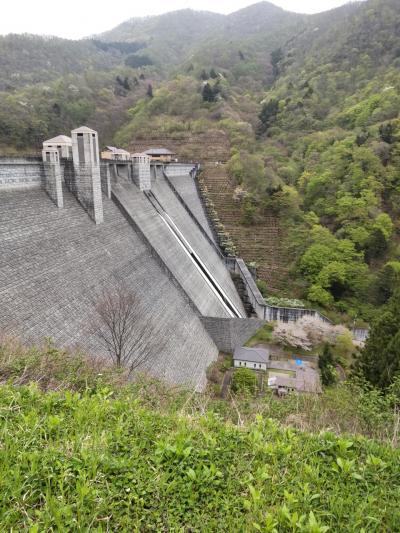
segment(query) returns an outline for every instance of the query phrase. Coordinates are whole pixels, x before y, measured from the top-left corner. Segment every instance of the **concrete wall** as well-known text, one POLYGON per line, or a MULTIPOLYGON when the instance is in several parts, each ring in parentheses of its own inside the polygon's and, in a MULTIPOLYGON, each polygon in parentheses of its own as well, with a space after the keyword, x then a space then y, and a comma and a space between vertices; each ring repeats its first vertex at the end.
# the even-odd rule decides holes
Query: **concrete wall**
POLYGON ((103 224, 94 225, 73 196, 66 190, 64 196, 64 209, 57 209, 43 189, 31 191, 11 191, 0 195, 0 330, 15 334, 28 342, 40 342, 47 336, 52 337, 58 346, 78 347, 94 355, 106 356, 104 349, 90 332, 89 327, 93 310, 92 302, 103 286, 111 287, 116 279, 122 279, 136 296, 141 319, 137 323, 137 350, 148 355, 148 360, 141 370, 174 384, 186 385, 202 391, 206 383, 206 369, 217 357, 218 351, 194 310, 185 299, 180 290, 153 258, 149 248, 132 228, 112 201, 104 200, 105 217, 103 224))
POLYGON ((134 182, 139 188, 142 191, 151 189, 151 180, 150 161, 150 157, 143 155, 138 156, 134 156, 132 159, 132 178, 134 182))
POLYGON ((171 176, 167 174, 169 180, 173 186, 176 192, 182 199, 187 207, 207 234, 211 240, 215 243, 215 238, 198 192, 194 178, 187 174, 182 176, 171 176))
POLYGON ((208 316, 230 316, 203 278, 181 246, 174 237, 144 193, 139 191, 136 185, 127 183, 113 184, 113 195, 118 203, 122 205, 126 214, 145 236, 150 246, 154 248, 166 267, 172 274, 182 289, 189 297, 200 314, 208 316))
POLYGON ((258 319, 246 319, 228 318, 202 317, 201 320, 205 328, 219 349, 220 350, 227 353, 232 353, 238 347, 242 346, 262 327, 265 322, 258 319))
POLYGON ((43 181, 46 192, 56 205, 57 207, 62 208, 63 204, 62 180, 59 151, 55 148, 47 148, 42 151, 42 156, 44 167, 44 179, 43 181))
POLYGON ((259 370, 266 371, 267 367, 266 363, 251 363, 247 361, 234 360, 234 367, 239 368, 245 367, 254 370, 259 370))
POLYGON ((44 179, 42 159, 39 157, 26 158, 18 157, 0 157, 0 190, 8 190, 32 188, 40 188, 44 179))
POLYGON ((111 176, 110 167, 108 163, 101 163, 100 168, 101 184, 101 188, 104 195, 109 199, 111 198, 111 176))
MULTIPOLYGON (((168 214, 180 230, 193 249, 203 261, 208 270, 209 270, 236 307, 241 313, 244 318, 246 315, 243 305, 224 262, 215 248, 203 234, 198 226, 189 215, 174 193, 162 174, 159 174, 156 180, 152 187, 152 192, 161 203, 168 214)), ((220 314, 203 312, 203 316, 225 316, 220 314)), ((188 175, 186 179, 190 179, 188 175)))
POLYGON ((196 164, 177 164, 171 163, 167 165, 165 165, 165 173, 166 173, 168 177, 173 177, 186 176, 190 175, 190 173, 196 169, 196 164))

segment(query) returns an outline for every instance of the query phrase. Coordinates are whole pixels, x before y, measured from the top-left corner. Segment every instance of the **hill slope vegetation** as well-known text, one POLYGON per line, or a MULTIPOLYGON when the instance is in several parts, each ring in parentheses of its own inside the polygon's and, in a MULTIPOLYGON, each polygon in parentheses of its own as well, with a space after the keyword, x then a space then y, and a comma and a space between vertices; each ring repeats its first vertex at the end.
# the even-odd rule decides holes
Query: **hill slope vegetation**
MULTIPOLYGON (((41 139, 83 122, 99 129, 103 139, 129 147, 138 134, 181 135, 223 130, 229 136, 231 151, 226 169, 235 194, 239 224, 250 227, 273 215, 286 237, 284 244, 287 256, 282 294, 297 298, 350 321, 371 321, 378 306, 388 301, 396 284, 400 255, 398 238, 399 109, 400 14, 396 0, 370 0, 312 16, 289 13, 264 1, 227 16, 185 10, 147 19, 132 19, 105 34, 80 42, 10 36, 3 38, 1 45, 14 51, 4 65, 5 76, 0 84, 0 144, 5 152, 16 146, 21 150, 38 146, 41 139), (39 51, 35 73, 24 60, 27 41, 39 51), (61 48, 69 73, 55 60, 61 48), (21 77, 11 75, 13 65, 18 66, 21 77)), ((254 256, 258 258, 269 245, 267 236, 254 256)), ((260 268, 261 276, 275 284, 260 268)))

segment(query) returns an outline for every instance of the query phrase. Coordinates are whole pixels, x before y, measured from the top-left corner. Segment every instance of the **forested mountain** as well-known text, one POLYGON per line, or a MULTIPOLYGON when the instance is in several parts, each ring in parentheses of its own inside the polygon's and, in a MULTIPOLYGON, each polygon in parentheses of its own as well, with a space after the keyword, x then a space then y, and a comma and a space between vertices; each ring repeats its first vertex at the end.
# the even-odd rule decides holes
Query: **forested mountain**
POLYGON ((217 32, 224 20, 224 15, 208 12, 198 12, 188 9, 167 13, 159 16, 140 18, 134 18, 125 22, 108 32, 101 34, 98 38, 105 41, 143 42, 143 48, 139 55, 148 57, 152 61, 161 66, 169 66, 178 64, 186 58, 189 53, 195 49, 197 45, 205 40, 210 33, 217 32))
POLYGON ((0 90, 10 91, 23 86, 52 80, 64 75, 83 73, 88 70, 107 70, 121 63, 121 52, 117 49, 102 50, 95 42, 90 40, 72 41, 55 37, 43 37, 32 35, 12 35, 0 36, 0 90))
POLYGON ((28 36, 8 36, 0 39, 0 145, 5 150, 34 148, 44 138, 83 122, 98 128, 103 138, 128 146, 137 133, 193 133, 219 129, 227 133, 231 143, 231 157, 227 167, 238 196, 238 216, 243 224, 256 225, 267 215, 274 215, 285 230, 290 272, 285 295, 299 297, 330 312, 335 311, 350 319, 371 320, 378 306, 386 302, 394 290, 400 270, 400 242, 398 237, 400 144, 400 7, 397 0, 366 0, 313 16, 291 14, 264 1, 227 16, 186 10, 143 19, 132 19, 103 35, 77 42, 28 36))

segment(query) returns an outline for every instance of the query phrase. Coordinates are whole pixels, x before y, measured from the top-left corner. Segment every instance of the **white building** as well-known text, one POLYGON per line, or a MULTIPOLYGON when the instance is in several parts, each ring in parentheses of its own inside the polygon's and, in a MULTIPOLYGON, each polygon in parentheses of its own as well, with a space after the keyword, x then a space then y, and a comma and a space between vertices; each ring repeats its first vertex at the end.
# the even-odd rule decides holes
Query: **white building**
POLYGON ((240 347, 235 349, 233 357, 234 367, 238 368, 243 367, 255 370, 261 370, 266 371, 270 357, 270 354, 268 350, 261 348, 254 348, 240 347))
POLYGON ((51 149, 55 148, 58 150, 60 158, 68 158, 72 157, 72 138, 64 135, 60 135, 51 139, 50 139, 43 142, 43 150, 51 149))

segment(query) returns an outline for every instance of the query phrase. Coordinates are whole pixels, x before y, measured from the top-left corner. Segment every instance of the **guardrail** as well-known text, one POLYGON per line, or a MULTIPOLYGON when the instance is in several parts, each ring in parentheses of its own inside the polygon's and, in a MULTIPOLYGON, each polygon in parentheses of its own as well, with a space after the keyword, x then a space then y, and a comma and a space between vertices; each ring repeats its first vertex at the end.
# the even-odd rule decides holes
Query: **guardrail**
POLYGON ((226 262, 228 269, 239 274, 246 288, 247 293, 254 310, 258 317, 264 320, 270 321, 295 322, 305 316, 315 317, 325 323, 333 324, 328 318, 317 311, 312 309, 300 308, 292 308, 276 306, 272 306, 266 303, 264 298, 258 288, 248 268, 243 259, 239 258, 227 258, 226 262))

